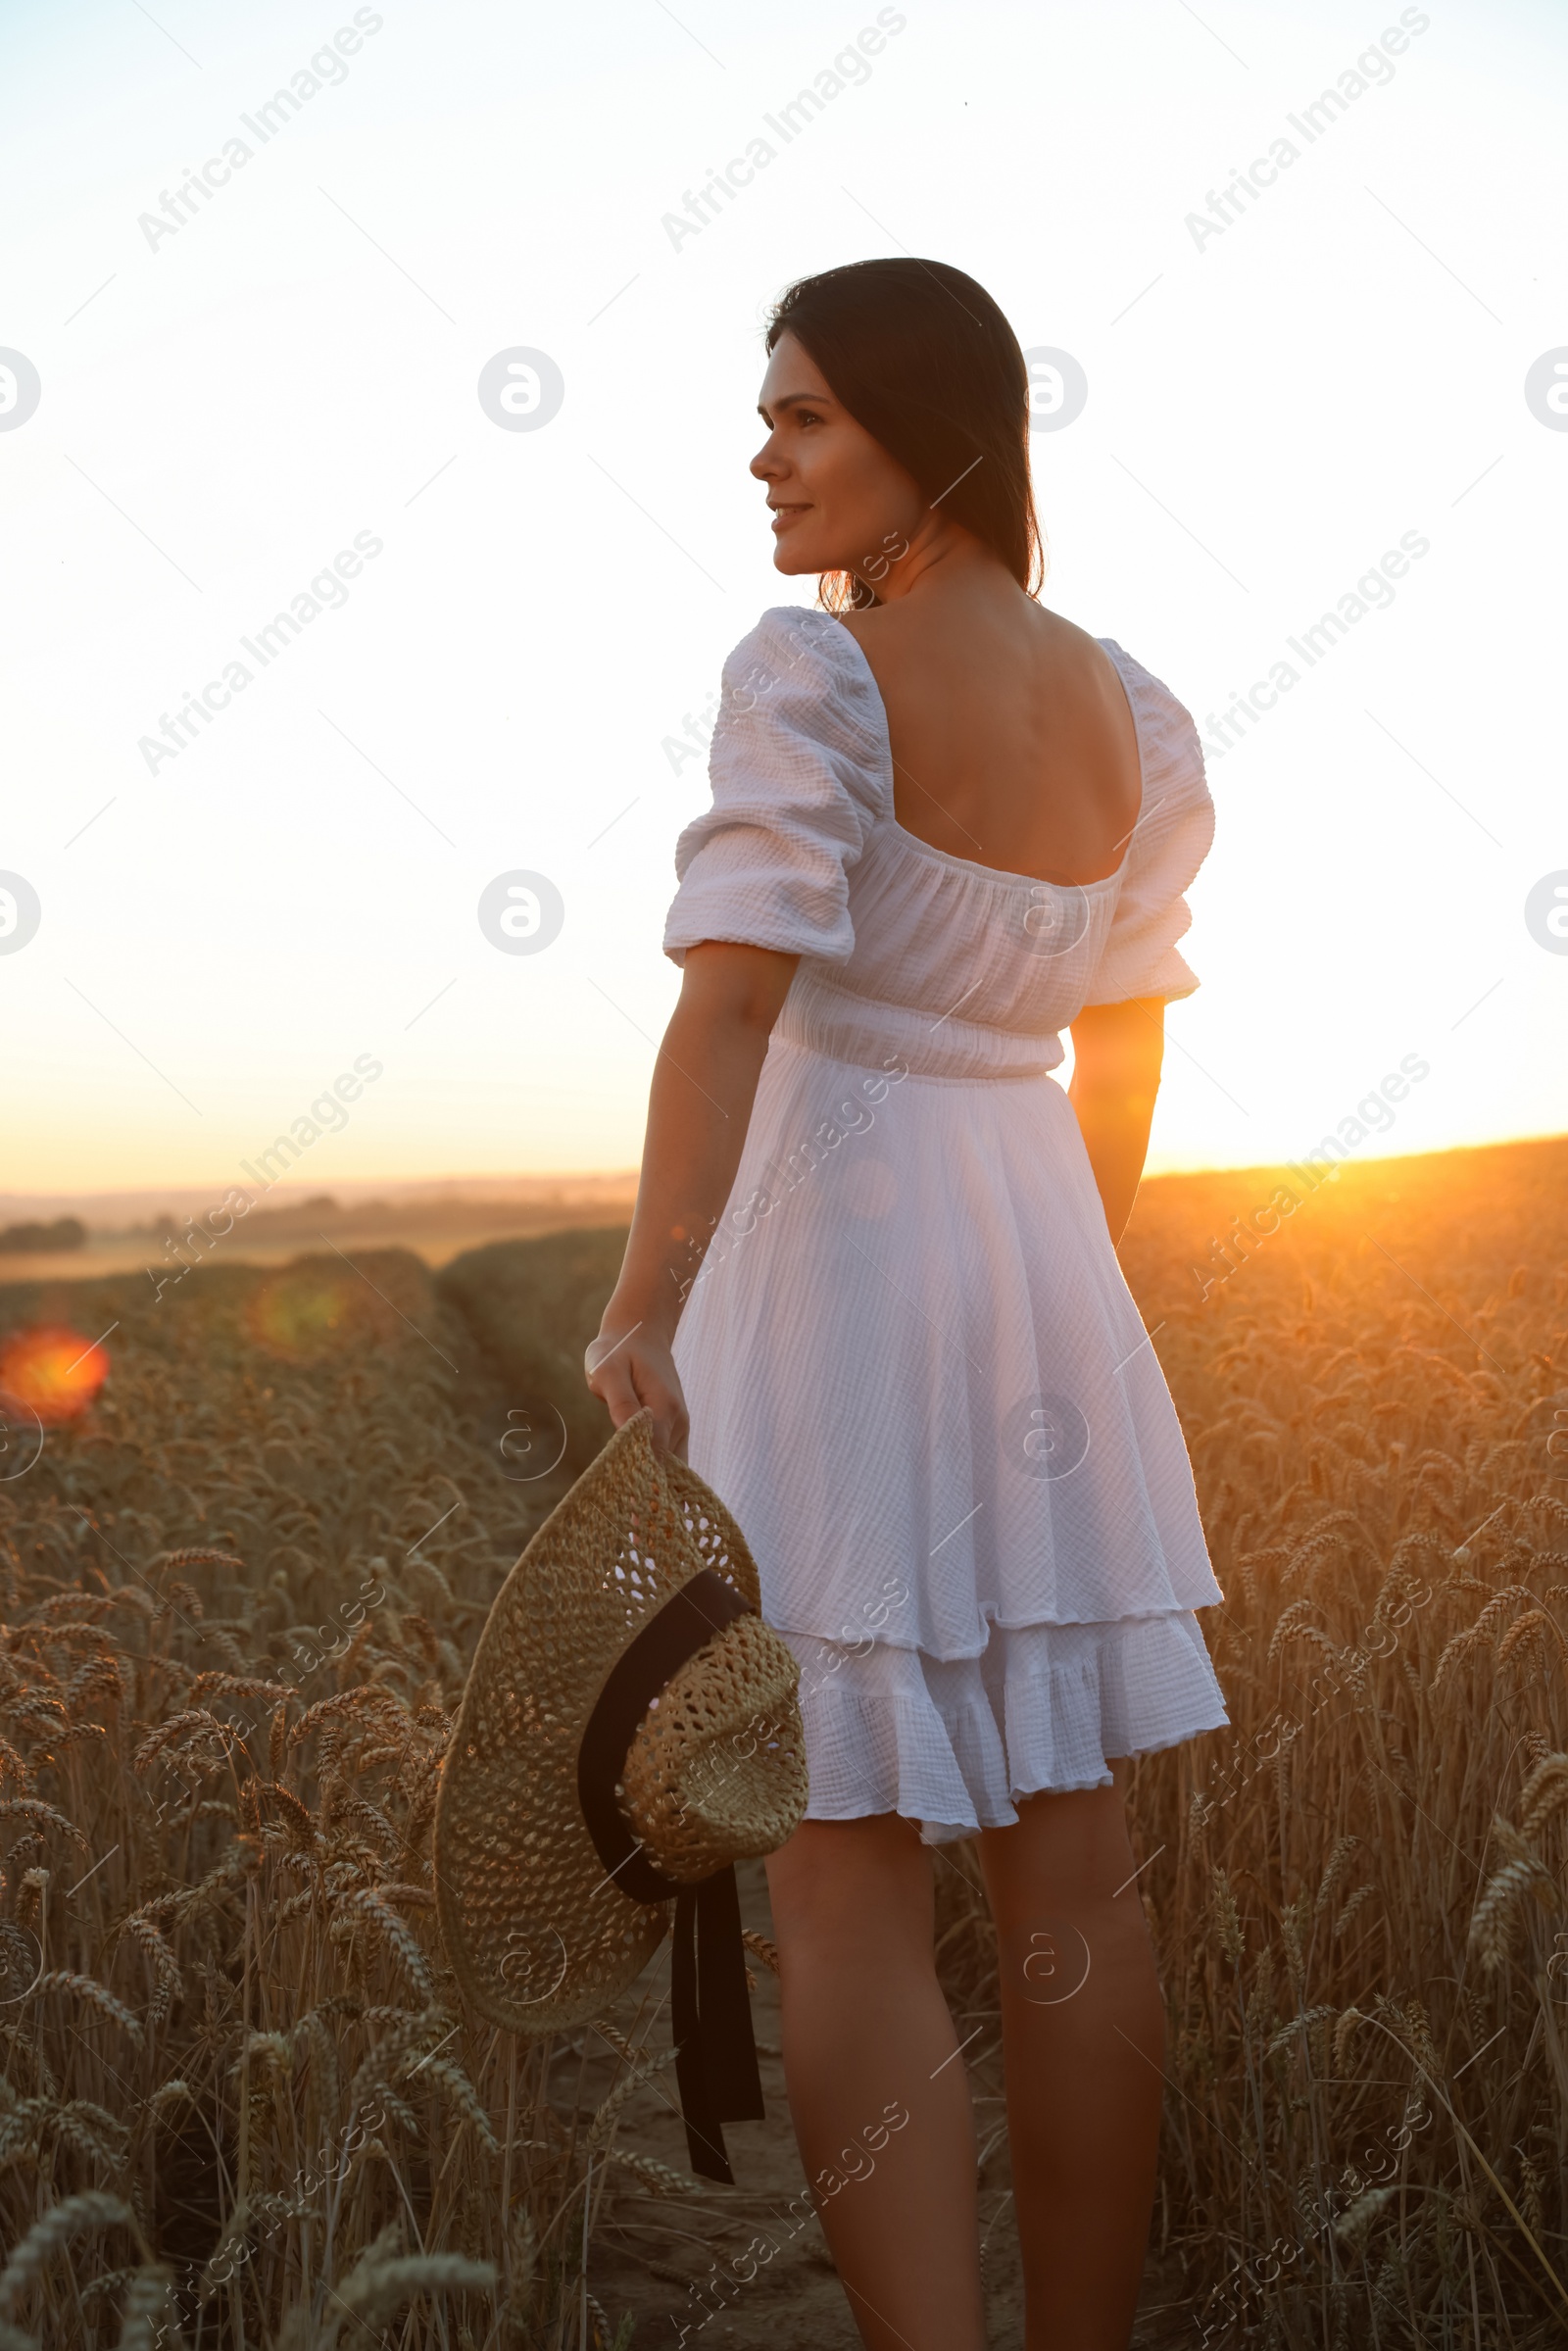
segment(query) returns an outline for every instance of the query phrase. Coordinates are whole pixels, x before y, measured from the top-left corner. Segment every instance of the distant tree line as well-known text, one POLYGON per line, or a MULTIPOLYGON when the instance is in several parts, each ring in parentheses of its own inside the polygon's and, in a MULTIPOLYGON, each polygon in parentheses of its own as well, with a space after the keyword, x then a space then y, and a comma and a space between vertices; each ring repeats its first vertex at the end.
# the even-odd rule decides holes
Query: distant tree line
POLYGON ((81 1249, 87 1240, 86 1227, 76 1217, 65 1216, 51 1223, 20 1222, 0 1229, 0 1254, 52 1252, 81 1249))

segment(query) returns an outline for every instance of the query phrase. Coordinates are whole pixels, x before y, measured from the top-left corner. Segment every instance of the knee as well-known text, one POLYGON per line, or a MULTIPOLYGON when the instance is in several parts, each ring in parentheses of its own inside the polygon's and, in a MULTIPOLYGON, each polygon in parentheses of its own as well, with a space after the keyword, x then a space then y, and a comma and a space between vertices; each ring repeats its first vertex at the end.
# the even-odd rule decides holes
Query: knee
POLYGON ((897 1967, 921 1958, 932 1963, 932 1901, 929 1861, 908 1824, 880 1822, 808 1823, 766 1863, 774 1930, 784 1973, 819 1962, 839 1967, 858 1962, 897 1967))
POLYGON ((807 1885, 773 1893, 773 1928, 784 1982, 812 1967, 846 1971, 858 1967, 900 1972, 922 1959, 932 1966, 932 1939, 928 1930, 922 1936, 920 1921, 898 1907, 869 1903, 862 1892, 807 1885))
POLYGON ((1152 1965, 1152 1945, 1144 1912, 1130 1890, 1117 1897, 1042 1903, 1004 1917, 998 1924, 998 1953, 1001 1987, 1004 2000, 1045 2011, 1063 2008, 1092 1985, 1145 1972, 1152 1965))

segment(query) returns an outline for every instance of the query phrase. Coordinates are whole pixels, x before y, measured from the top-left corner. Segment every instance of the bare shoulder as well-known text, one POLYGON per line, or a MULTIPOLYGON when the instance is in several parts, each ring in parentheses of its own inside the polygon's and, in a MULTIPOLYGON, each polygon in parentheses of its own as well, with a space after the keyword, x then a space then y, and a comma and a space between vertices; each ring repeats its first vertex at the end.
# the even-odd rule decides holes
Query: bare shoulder
POLYGON ((915 597, 836 614, 841 626, 855 639, 874 675, 891 683, 914 675, 928 678, 945 674, 956 656, 961 667, 992 642, 995 627, 961 601, 932 597, 915 597))
POLYGON ((1097 638, 1076 623, 1043 606, 1034 607, 1042 627, 1042 640, 1051 658, 1057 663, 1062 674, 1096 682, 1102 690, 1119 696, 1120 688, 1117 666, 1097 638))
POLYGON ((911 628, 908 609, 894 604, 836 613, 835 618, 857 645, 883 697, 902 694, 910 667, 919 667, 916 649, 923 634, 918 613, 914 617, 915 625, 911 628))
POLYGON ((912 714, 956 694, 963 704, 1000 708, 1019 689, 1039 719, 1058 731, 1109 729, 1126 746, 1132 730, 1127 697, 1117 665, 1093 634, 1061 614, 1021 594, 995 600, 912 598, 837 615, 847 632, 855 638, 891 710, 912 714))
POLYGON ((860 646, 862 651, 866 651, 868 625, 886 616, 889 612, 898 608, 878 607, 862 611, 840 612, 833 616, 860 646))
POLYGON ((1020 594, 999 610, 996 606, 967 609, 913 599, 838 613, 837 618, 869 657, 878 652, 891 656, 906 647, 922 646, 936 634, 949 643, 969 639, 991 643, 1002 649, 1026 645, 1065 672, 1076 672, 1115 682, 1115 667, 1096 638, 1064 616, 1020 594))

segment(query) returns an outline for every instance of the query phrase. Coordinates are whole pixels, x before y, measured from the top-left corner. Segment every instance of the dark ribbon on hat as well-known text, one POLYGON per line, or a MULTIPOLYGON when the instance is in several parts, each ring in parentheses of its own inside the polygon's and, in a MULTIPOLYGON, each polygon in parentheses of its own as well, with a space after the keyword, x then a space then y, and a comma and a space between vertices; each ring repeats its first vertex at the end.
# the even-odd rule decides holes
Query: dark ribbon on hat
POLYGON ((704 2178, 734 2184, 720 2125, 724 2122, 765 2118, 748 1992, 734 1866, 726 1866, 697 1885, 681 1885, 664 1877, 634 1835, 614 1796, 633 1738, 652 1701, 685 1663, 738 1616, 755 1613, 746 1599, 712 1569, 703 1568, 649 1619, 612 1666, 586 1725, 578 1750, 578 1794, 586 1826, 610 1877, 630 1900, 648 1905, 675 1897, 671 1990, 677 2077, 692 2170, 704 2178))

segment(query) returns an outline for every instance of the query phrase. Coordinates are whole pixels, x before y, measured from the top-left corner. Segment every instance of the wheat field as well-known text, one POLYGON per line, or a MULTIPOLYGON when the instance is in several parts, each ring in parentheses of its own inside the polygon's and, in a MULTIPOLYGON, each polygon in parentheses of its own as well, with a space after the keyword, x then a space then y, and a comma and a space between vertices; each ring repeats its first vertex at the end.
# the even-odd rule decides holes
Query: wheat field
MULTIPOLYGON (((500 1245, 432 1275, 407 1251, 303 1259, 283 1271, 211 1263, 160 1299, 130 1279, 0 1290, 0 1384, 41 1330, 98 1344, 109 1377, 75 1417, 5 1418, 0 1504, 0 2346, 562 2351, 697 2338, 789 2347, 853 2341, 848 2323, 795 2298, 784 2261, 743 2283, 741 2193, 693 2182, 649 2150, 667 2046, 647 1999, 561 2043, 517 2042, 461 2013, 434 1924, 428 1832, 441 1756, 474 1637, 504 1573, 593 1440, 569 1373, 614 1250, 600 1235, 500 1245), (714 2285, 673 2302, 681 2246, 714 2285), (564 1451, 534 1442, 560 1413, 564 1451)), ((1164 2139, 1139 2343, 1544 2348, 1568 2325, 1568 1146, 1554 1142, 1346 1167, 1265 1240, 1214 1249, 1283 1180, 1270 1170, 1147 1184, 1121 1255, 1182 1414, 1224 1602, 1202 1616, 1233 1726, 1135 1764, 1128 1810, 1169 2014, 1164 2139)), ((956 2011, 995 2013, 995 1953, 970 1855, 939 1873, 940 1966, 956 2011)), ((986 2193, 1005 2201, 1005 2147, 987 2146, 986 2193)), ((996 2341, 1019 2339, 998 2301, 996 2341)))

